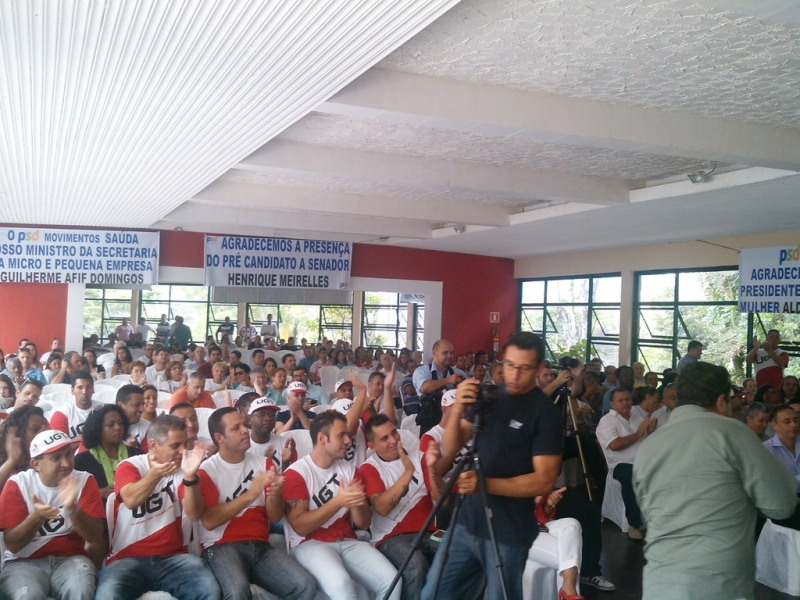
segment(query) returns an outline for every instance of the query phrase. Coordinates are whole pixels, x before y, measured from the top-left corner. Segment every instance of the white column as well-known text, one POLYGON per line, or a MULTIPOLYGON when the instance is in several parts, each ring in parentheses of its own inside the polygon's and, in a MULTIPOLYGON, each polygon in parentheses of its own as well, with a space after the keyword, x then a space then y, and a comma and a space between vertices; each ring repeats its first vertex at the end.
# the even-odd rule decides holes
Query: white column
POLYGON ((352 341, 351 343, 354 348, 361 345, 362 325, 362 318, 364 299, 364 295, 363 291, 353 291, 353 297, 352 310, 353 312, 351 336, 352 341))
POLYGON ((67 291, 66 322, 64 344, 64 350, 82 351, 83 337, 83 324, 85 297, 85 284, 75 283, 69 283, 67 291))
POLYGON ((633 327, 634 319, 639 317, 634 312, 634 272, 630 270, 621 271, 621 289, 620 322, 619 365, 631 365, 631 360, 633 347, 632 345, 633 327))

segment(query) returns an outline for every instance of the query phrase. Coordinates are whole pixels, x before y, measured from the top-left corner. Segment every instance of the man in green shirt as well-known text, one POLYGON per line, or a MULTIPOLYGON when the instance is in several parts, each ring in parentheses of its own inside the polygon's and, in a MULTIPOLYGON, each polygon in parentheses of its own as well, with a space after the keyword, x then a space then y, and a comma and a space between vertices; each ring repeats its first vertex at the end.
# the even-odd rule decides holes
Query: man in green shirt
POLYGON ((648 526, 642 600, 749 599, 754 598, 754 532, 757 509, 771 519, 786 518, 792 514, 797 503, 794 478, 761 444, 744 424, 732 418, 729 404, 730 378, 725 368, 698 361, 686 367, 678 382, 678 404, 667 424, 646 439, 637 452, 633 481, 638 502, 648 526))

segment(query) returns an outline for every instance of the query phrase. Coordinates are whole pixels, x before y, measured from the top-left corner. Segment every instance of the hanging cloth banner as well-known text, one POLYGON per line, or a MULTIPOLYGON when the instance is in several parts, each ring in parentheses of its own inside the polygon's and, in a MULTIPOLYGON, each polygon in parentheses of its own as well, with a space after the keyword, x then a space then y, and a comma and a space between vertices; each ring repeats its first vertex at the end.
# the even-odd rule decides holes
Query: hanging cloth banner
POLYGON ((779 313, 800 314, 800 245, 793 247, 777 247, 741 249, 740 254, 739 287, 739 312, 779 313))
POLYGON ((153 285, 158 283, 159 246, 160 232, 29 228, 15 227, 11 228, 0 228, 0 282, 43 283, 79 283, 101 285, 153 285))
POLYGON ((336 290, 349 288, 352 245, 348 242, 338 242, 334 241, 236 236, 205 236, 205 262, 204 281, 206 286, 232 287, 295 288, 336 290))

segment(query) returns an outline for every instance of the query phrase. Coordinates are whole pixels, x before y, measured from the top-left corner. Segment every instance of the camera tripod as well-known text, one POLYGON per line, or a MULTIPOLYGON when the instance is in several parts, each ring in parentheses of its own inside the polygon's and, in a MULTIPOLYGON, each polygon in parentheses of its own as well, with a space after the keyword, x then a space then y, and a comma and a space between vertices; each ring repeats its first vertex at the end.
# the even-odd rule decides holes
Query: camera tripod
MULTIPOLYGON (((387 600, 401 578, 413 555, 421 546, 426 535, 430 535, 428 528, 443 506, 460 474, 471 466, 476 473, 478 484, 478 490, 480 495, 493 552, 495 565, 497 570, 504 600, 508 599, 504 577, 502 569, 503 565, 494 531, 491 508, 489 504, 486 488, 485 478, 476 446, 477 439, 481 428, 480 422, 481 418, 480 413, 475 413, 471 428, 472 434, 466 445, 466 452, 456 464, 449 479, 440 496, 412 544, 412 548, 404 560, 383 599, 387 600)), ((453 529, 456 525, 464 495, 459 493, 456 498, 448 527, 448 533, 443 540, 438 552, 443 552, 442 568, 446 565, 453 529)), ((437 572, 434 590, 438 592, 442 569, 437 572)))
POLYGON ((593 500, 591 489, 591 483, 587 466, 583 450, 582 443, 574 411, 569 403, 569 388, 563 387, 558 390, 558 394, 554 402, 557 406, 561 400, 564 399, 563 410, 565 411, 564 420, 566 425, 566 412, 570 414, 582 469, 583 478, 584 478, 589 501, 593 500))

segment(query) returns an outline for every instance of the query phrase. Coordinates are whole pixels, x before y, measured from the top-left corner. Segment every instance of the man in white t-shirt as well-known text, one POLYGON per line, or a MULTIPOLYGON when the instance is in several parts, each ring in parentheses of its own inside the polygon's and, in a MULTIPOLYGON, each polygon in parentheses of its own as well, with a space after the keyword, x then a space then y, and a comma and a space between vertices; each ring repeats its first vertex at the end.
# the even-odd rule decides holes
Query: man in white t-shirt
POLYGON ((250 451, 262 457, 270 457, 280 473, 284 472, 297 458, 294 438, 286 438, 271 432, 275 429, 276 421, 276 414, 280 409, 271 398, 265 396, 253 400, 248 409, 248 419, 251 440, 250 451))
MULTIPOLYGON (((321 590, 330 598, 356 598, 356 591, 351 575, 379 598, 384 598, 396 573, 395 567, 379 552, 368 543, 357 540, 353 526, 363 529, 370 527, 371 512, 362 483, 356 479, 356 466, 344 459, 351 441, 347 431, 347 419, 336 411, 328 411, 317 416, 312 423, 311 434, 314 445, 312 452, 292 465, 285 473, 286 481, 283 492, 286 503, 286 534, 291 554, 314 575, 321 590)), ((398 584, 389 598, 396 600, 400 599, 402 585, 398 584)))
POLYGON ((142 388, 136 385, 129 384, 121 387, 117 390, 116 401, 117 405, 121 407, 128 419, 130 425, 128 439, 124 441, 127 446, 140 448, 144 452, 148 451, 146 438, 150 422, 142 418, 144 407, 144 398, 142 388))
POLYGON ((50 429, 35 435, 30 446, 31 468, 12 476, 5 485, 0 496, 0 524, 6 549, 0 583, 3 592, 16 599, 35 600, 49 597, 82 600, 93 600, 96 586, 96 568, 87 551, 97 556, 105 555, 107 547, 104 531, 105 512, 97 483, 91 474, 74 470, 74 443, 65 433, 50 429))
POLYGON ((271 459, 250 452, 250 435, 242 415, 234 407, 225 407, 217 410, 210 416, 208 426, 218 453, 205 461, 198 472, 200 490, 203 501, 200 511, 186 503, 185 510, 188 518, 200 521, 199 538, 204 549, 202 555, 216 576, 225 598, 249 600, 251 582, 280 597, 310 600, 316 595, 316 585, 312 576, 286 553, 271 546, 268 539, 270 521, 278 522, 285 512, 282 494, 285 479, 278 474, 271 459))
POLYGON ((611 410, 599 421, 596 431, 596 435, 606 457, 609 469, 622 486, 622 494, 629 527, 628 536, 632 539, 642 539, 643 522, 633 489, 632 481, 633 467, 636 452, 644 438, 655 430, 658 421, 649 417, 643 418, 639 415, 632 413, 631 400, 629 390, 622 388, 611 389, 611 410))
MULTIPOLYGON (((371 542, 398 569, 412 550, 414 539, 422 528, 444 486, 436 471, 435 466, 440 453, 438 444, 431 442, 425 454, 413 448, 406 451, 402 445, 400 435, 395 426, 385 414, 379 414, 370 418, 364 429, 369 448, 376 452, 358 469, 358 474, 364 483, 366 495, 372 507, 371 542)), ((420 597, 435 549, 426 545, 415 551, 403 574, 403 600, 412 600, 420 597)), ((430 531, 435 531, 433 521, 430 526, 430 531)))
POLYGON ((114 505, 115 526, 111 536, 111 551, 105 567, 100 571, 96 596, 97 600, 112 600, 136 598, 150 591, 163 591, 180 600, 219 600, 220 591, 216 578, 200 557, 188 553, 184 535, 183 508, 178 494, 181 487, 185 504, 195 503, 195 510, 200 510, 202 499, 198 486, 197 472, 204 455, 201 451, 188 455, 186 448, 186 426, 180 418, 163 414, 153 421, 148 438, 148 453, 130 458, 120 463, 115 472, 115 487, 116 499, 114 505))
POLYGON ((75 402, 67 402, 56 409, 50 417, 50 427, 66 433, 72 439, 78 441, 82 440, 82 434, 84 423, 93 409, 101 407, 103 403, 91 401, 94 391, 94 381, 89 371, 77 371, 72 378, 72 392, 75 402))
POLYGON ((272 322, 273 315, 268 313, 267 317, 267 321, 263 323, 260 332, 262 339, 265 343, 271 340, 275 340, 278 336, 278 332, 277 325, 272 322))
POLYGON ((776 389, 780 389, 783 377, 783 373, 789 362, 789 354, 779 348, 781 336, 778 330, 770 329, 763 344, 759 340, 757 336, 752 337, 753 347, 746 356, 746 364, 754 364, 755 377, 758 387, 767 384, 776 389))
POLYGON ((145 317, 142 317, 139 319, 139 323, 135 329, 135 333, 141 334, 141 340, 144 345, 150 342, 150 333, 156 333, 156 330, 149 325, 148 325, 145 317))
POLYGON ((157 387, 159 383, 159 376, 163 374, 170 357, 169 350, 163 347, 161 347, 153 352, 153 364, 146 368, 145 375, 149 385, 153 385, 157 387))

